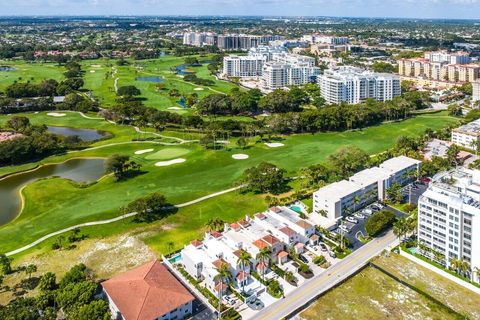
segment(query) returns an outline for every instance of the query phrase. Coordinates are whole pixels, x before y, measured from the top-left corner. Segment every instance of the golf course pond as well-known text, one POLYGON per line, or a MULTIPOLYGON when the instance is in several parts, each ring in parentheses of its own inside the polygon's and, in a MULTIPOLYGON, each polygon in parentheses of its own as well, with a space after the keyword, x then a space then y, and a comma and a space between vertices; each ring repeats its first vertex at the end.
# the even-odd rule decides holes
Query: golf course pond
POLYGON ((76 182, 92 182, 97 180, 105 174, 104 164, 105 160, 103 159, 75 158, 58 164, 50 164, 44 165, 32 170, 10 175, 4 178, 0 179, 0 226, 11 221, 17 217, 22 208, 22 200, 20 192, 23 187, 39 179, 51 177, 59 177, 72 180, 76 182))
POLYGON ((93 141, 98 140, 108 135, 108 133, 103 131, 96 130, 90 129, 84 129, 65 127, 47 126, 47 131, 54 134, 60 135, 65 137, 70 136, 77 136, 83 141, 93 141))

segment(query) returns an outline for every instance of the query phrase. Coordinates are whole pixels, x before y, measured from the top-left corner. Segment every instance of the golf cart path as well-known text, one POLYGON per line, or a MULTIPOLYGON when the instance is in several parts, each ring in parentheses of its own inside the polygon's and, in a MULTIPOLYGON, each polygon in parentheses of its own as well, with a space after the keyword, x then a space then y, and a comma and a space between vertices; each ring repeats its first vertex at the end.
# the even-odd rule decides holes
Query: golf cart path
POLYGON ((143 131, 138 127, 136 126, 134 126, 134 128, 137 133, 148 134, 152 134, 159 137, 169 139, 175 140, 182 144, 193 142, 197 142, 200 140, 185 140, 177 137, 169 136, 162 135, 155 132, 143 131))
MULTIPOLYGON (((29 244, 17 249, 6 253, 5 256, 11 256, 29 249, 41 243, 50 238, 58 235, 72 230, 76 228, 91 226, 102 225, 111 223, 115 222, 137 215, 137 212, 132 212, 110 219, 83 223, 62 229, 48 234, 44 236, 29 244)), ((171 206, 174 208, 180 208, 189 206, 203 201, 212 198, 234 191, 245 187, 245 185, 241 185, 228 189, 227 189, 214 193, 183 203, 171 206)))

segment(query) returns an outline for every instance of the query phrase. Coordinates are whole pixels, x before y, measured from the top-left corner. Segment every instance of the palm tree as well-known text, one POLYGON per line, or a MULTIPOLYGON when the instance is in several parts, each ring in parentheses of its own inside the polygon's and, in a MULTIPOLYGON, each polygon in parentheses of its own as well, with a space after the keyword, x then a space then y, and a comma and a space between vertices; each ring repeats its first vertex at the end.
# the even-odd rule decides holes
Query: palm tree
POLYGON ((353 198, 353 203, 354 207, 353 212, 356 212, 356 206, 358 203, 359 201, 360 203, 360 197, 357 195, 356 194, 353 198))
MULTIPOLYGON (((476 275, 477 279, 476 281, 479 282, 480 282, 480 268, 476 267, 474 267, 472 274, 472 278, 473 278, 474 275, 476 275)), ((475 280, 476 279, 472 279, 474 281, 475 281, 475 280)))
POLYGON ((450 268, 454 270, 457 274, 460 268, 460 260, 458 260, 458 259, 454 257, 450 259, 450 268))
POLYGON ((28 278, 31 278, 31 274, 37 271, 37 269, 36 265, 32 264, 29 264, 25 269, 25 271, 28 276, 28 278))
MULTIPOLYGON (((251 256, 249 253, 244 250, 241 250, 240 254, 237 260, 237 266, 239 266, 244 273, 248 265, 249 266, 250 266, 250 262, 251 256)), ((242 281, 242 292, 244 292, 244 281, 242 281)))
MULTIPOLYGON (((271 259, 271 252, 269 248, 265 247, 263 248, 262 248, 256 256, 256 260, 264 263, 268 266, 271 259)), ((262 278, 264 281, 265 271, 266 270, 263 270, 262 273, 262 278)))
POLYGON ((400 219, 396 221, 395 221, 393 225, 393 233, 399 238, 400 242, 402 239, 406 234, 407 227, 406 220, 407 219, 400 219))
POLYGON ((173 251, 174 246, 174 242, 173 241, 169 241, 167 244, 168 249, 169 253, 173 251))
POLYGON ((229 283, 232 277, 227 264, 223 262, 217 270, 217 274, 213 279, 215 284, 218 282, 220 284, 219 293, 218 291, 219 295, 218 307, 219 307, 218 317, 220 320, 221 316, 222 297, 223 291, 223 286, 224 282, 229 283))

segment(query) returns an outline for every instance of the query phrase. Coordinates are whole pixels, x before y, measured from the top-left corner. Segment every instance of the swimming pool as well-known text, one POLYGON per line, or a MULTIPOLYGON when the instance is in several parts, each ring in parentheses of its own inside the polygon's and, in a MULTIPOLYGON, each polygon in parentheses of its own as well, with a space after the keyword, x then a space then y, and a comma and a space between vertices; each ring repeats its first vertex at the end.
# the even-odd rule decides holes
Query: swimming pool
POLYGON ((299 206, 293 205, 289 207, 290 209, 298 213, 302 213, 303 212, 301 208, 299 206))
POLYGON ((168 261, 173 264, 178 263, 182 260, 182 258, 180 254, 176 254, 175 256, 171 257, 168 261))
POLYGON ((409 250, 412 254, 416 254, 417 252, 417 247, 411 247, 413 248, 409 248, 409 250))

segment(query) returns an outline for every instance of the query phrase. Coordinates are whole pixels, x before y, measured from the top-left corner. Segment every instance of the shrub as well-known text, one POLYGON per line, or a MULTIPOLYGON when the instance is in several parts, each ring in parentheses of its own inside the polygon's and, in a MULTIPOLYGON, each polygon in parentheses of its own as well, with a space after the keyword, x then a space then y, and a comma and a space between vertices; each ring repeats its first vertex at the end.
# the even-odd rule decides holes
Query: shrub
POLYGON ((313 260, 313 262, 317 265, 321 265, 325 263, 326 262, 326 258, 322 255, 318 255, 320 256, 316 256, 313 260))
POLYGON ((367 221, 365 225, 366 232, 371 236, 376 236, 385 230, 392 226, 396 218, 393 212, 387 210, 383 210, 371 216, 367 221))

